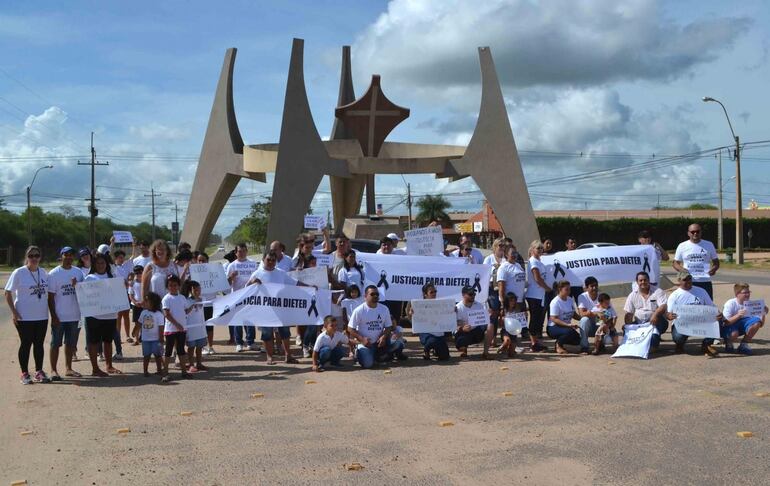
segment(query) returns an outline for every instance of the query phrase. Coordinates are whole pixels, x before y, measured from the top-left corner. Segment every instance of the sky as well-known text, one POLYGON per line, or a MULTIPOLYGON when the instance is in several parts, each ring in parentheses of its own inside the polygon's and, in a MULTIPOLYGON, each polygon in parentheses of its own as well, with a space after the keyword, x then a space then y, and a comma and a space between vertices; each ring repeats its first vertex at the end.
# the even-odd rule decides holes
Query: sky
MULTIPOLYGON (((91 131, 98 160, 110 163, 95 170, 99 213, 125 225, 150 220, 150 189, 157 191, 157 221, 170 226, 177 205, 182 223, 225 50, 238 47, 234 78, 235 111, 245 144, 278 142, 292 37, 305 38, 305 79, 316 126, 322 138, 329 137, 338 94, 341 45, 351 45, 356 96, 364 94, 372 74, 381 74, 384 93, 396 104, 411 108, 411 115, 389 135, 389 141, 466 145, 471 138, 481 101, 477 46, 491 47, 534 209, 648 209, 655 205, 684 206, 693 203, 718 203, 718 147, 731 147, 721 151, 725 208, 735 208, 733 137, 719 104, 701 102, 704 95, 723 101, 736 134, 746 145, 742 154, 744 206, 752 199, 770 206, 770 98, 765 94, 770 73, 770 5, 760 0, 738 2, 629 0, 488 0, 484 2, 449 0, 222 2, 189 1, 75 2, 4 2, 0 11, 0 197, 9 211, 24 211, 26 190, 39 166, 54 165, 39 172, 31 192, 33 203, 53 212, 67 205, 86 216, 91 171, 77 162, 88 162, 91 131)), ((378 201, 389 214, 405 214, 406 181, 415 195, 445 194, 456 210, 479 210, 483 196, 470 178, 452 183, 429 176, 377 176, 378 201)), ((226 236, 248 212, 250 204, 272 194, 272 177, 265 183, 242 180, 214 229, 226 236)), ((327 179, 323 180, 311 207, 316 214, 331 210, 327 179)))

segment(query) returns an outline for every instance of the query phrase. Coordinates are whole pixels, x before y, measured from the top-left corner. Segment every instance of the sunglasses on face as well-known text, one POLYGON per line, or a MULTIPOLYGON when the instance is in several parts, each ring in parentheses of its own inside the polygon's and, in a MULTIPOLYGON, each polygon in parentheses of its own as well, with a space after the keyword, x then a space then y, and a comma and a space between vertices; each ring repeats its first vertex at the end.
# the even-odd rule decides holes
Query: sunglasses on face
POLYGON ((373 292, 369 294, 369 296, 378 297, 379 295, 379 293, 375 292, 373 292))
POLYGON ((36 254, 30 254, 26 257, 31 258, 39 258, 42 256, 38 253, 34 253, 36 254))
POLYGON ((699 230, 695 230, 693 231, 689 231, 690 234, 698 234, 702 232, 699 230))

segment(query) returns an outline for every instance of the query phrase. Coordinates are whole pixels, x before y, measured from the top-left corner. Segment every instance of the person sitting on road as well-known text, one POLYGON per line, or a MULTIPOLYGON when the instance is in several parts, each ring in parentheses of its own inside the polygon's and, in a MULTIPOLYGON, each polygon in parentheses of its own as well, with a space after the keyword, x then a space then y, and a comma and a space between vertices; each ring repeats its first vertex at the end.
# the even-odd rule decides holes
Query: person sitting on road
POLYGON ((748 283, 735 283, 734 288, 735 298, 729 300, 724 304, 722 313, 724 319, 721 334, 725 341, 725 352, 731 353, 736 351, 733 345, 736 342, 739 336, 744 336, 737 349, 738 354, 752 355, 752 351, 749 344, 756 333, 764 324, 768 308, 765 306, 761 317, 755 316, 750 316, 746 304, 752 294, 748 283))
MULTIPOLYGON (((473 322, 469 317, 472 312, 476 313, 483 312, 488 315, 488 312, 480 302, 475 301, 476 292, 474 288, 470 286, 464 286, 462 289, 462 301, 456 304, 457 322, 457 328, 454 333, 456 347, 460 352, 460 358, 467 358, 467 348, 471 345, 486 342, 486 336, 488 332, 489 317, 482 322, 473 322)), ((489 359, 488 351, 486 348, 482 354, 483 359, 489 359)))
POLYGON ((589 337, 594 337, 597 329, 597 315, 591 310, 598 306, 598 290, 599 288, 598 281, 594 276, 589 276, 584 281, 584 292, 578 296, 577 305, 577 311, 580 318, 579 326, 581 337, 581 352, 587 352, 589 348, 589 337))
MULTIPOLYGON (((559 354, 570 354, 564 347, 565 344, 577 345, 581 343, 580 326, 576 323, 571 321, 580 317, 576 313, 574 300, 570 297, 570 281, 562 280, 555 284, 557 295, 551 301, 549 308, 550 312, 547 332, 550 337, 556 340, 555 352, 559 354)), ((588 354, 588 350, 581 347, 581 354, 588 354)))
POLYGON ((659 347, 661 339, 661 335, 668 330, 669 324, 667 320, 663 314, 658 314, 653 321, 653 315, 659 306, 665 304, 667 297, 665 293, 662 289, 658 288, 653 289, 649 274, 646 272, 642 271, 636 274, 636 284, 637 290, 632 291, 627 298, 624 307, 624 326, 632 324, 640 324, 650 322, 656 329, 653 333, 651 344, 651 351, 655 351, 659 347))
POLYGON ((341 360, 347 353, 347 349, 343 346, 349 343, 348 336, 343 332, 337 331, 337 319, 330 315, 324 317, 323 331, 317 338, 313 347, 312 360, 313 361, 312 370, 318 372, 324 371, 324 366, 327 362, 336 367, 341 366, 341 360))
POLYGON ((384 362, 389 361, 393 358, 389 351, 390 337, 392 322, 390 312, 386 306, 379 303, 379 291, 376 286, 370 285, 365 288, 365 302, 355 309, 350 317, 348 328, 351 338, 357 340, 358 344, 356 352, 356 358, 362 368, 371 368, 377 362, 384 362))
MULTIPOLYGON (((444 361, 449 359, 450 355, 446 338, 443 332, 435 332, 431 333, 418 333, 420 343, 423 347, 423 360, 431 360, 431 352, 436 356, 439 361, 444 361)), ((422 288, 422 293, 423 299, 436 299, 437 293, 436 287, 432 284, 425 284, 422 288)), ((407 314, 411 320, 413 316, 413 310, 410 303, 408 305, 407 314)))

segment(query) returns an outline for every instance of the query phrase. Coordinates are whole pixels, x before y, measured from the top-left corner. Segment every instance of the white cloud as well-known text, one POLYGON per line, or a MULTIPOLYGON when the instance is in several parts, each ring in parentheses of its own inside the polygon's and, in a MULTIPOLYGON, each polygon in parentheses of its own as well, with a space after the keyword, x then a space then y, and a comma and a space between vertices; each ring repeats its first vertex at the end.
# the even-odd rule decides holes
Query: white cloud
POLYGON ((183 128, 171 127, 156 122, 152 122, 141 126, 129 126, 129 134, 136 136, 145 141, 174 141, 183 140, 189 137, 189 132, 183 128))

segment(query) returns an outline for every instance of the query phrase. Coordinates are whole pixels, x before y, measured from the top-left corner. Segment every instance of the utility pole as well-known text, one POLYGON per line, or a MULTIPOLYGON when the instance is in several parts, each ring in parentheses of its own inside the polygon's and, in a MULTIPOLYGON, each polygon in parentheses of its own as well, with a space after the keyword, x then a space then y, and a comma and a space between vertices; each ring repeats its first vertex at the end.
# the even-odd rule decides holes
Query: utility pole
POLYGON ((735 142, 736 177, 736 259, 736 264, 744 264, 743 233, 742 202, 741 176, 740 163, 740 147, 739 136, 734 136, 735 142))
POLYGON ((412 228, 412 207, 411 188, 410 183, 407 183, 407 196, 408 218, 408 229, 411 230, 412 228))
POLYGON ((178 252, 179 238, 179 234, 178 211, 178 204, 176 200, 174 203, 175 209, 174 207, 175 215, 175 220, 172 226, 173 241, 175 249, 175 252, 178 252))
POLYGON ((153 185, 151 183, 151 193, 143 195, 146 197, 151 197, 152 222, 151 231, 151 238, 154 242, 156 238, 156 230, 155 207, 155 198, 162 195, 161 194, 155 193, 153 185))
POLYGON ((723 235, 723 198, 722 175, 722 160, 721 155, 722 151, 720 148, 718 155, 718 181, 719 187, 718 194, 719 198, 718 215, 718 250, 722 251, 724 246, 723 235))
POLYGON ((91 165, 91 194, 89 207, 90 221, 90 247, 93 252, 96 247, 95 220, 98 214, 98 211, 95 204, 96 199, 95 194, 95 166, 105 166, 109 165, 109 162, 96 162, 95 149, 93 144, 94 136, 94 132, 91 132, 91 159, 90 163, 82 163, 78 160, 78 165, 91 165))

